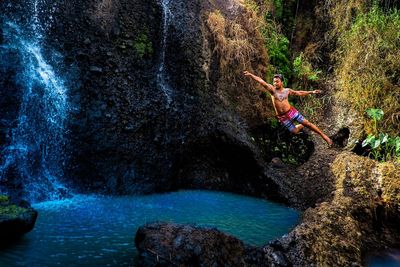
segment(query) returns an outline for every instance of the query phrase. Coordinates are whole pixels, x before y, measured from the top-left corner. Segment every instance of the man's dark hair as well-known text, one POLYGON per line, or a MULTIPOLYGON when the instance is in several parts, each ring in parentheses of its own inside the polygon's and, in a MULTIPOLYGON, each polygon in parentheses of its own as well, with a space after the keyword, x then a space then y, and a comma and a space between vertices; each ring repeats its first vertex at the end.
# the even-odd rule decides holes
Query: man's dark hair
POLYGON ((274 74, 274 78, 279 78, 283 83, 283 75, 281 74, 274 74))

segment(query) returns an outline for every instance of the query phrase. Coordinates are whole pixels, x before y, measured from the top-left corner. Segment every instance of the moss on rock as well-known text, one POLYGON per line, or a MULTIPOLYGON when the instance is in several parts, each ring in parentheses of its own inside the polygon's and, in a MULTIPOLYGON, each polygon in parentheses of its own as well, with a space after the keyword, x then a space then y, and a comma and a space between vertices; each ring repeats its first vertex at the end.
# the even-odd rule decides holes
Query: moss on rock
POLYGON ((7 203, 9 202, 9 197, 4 195, 0 195, 0 205, 4 205, 2 204, 7 203))
POLYGON ((22 214, 28 210, 28 209, 20 207, 16 205, 8 205, 6 206, 0 206, 0 219, 6 219, 4 218, 10 219, 14 219, 18 218, 22 214))
POLYGON ((37 215, 37 211, 30 207, 22 207, 10 201, 9 197, 5 196, 0 196, 0 242, 5 241, 16 238, 32 230, 36 221, 37 215))

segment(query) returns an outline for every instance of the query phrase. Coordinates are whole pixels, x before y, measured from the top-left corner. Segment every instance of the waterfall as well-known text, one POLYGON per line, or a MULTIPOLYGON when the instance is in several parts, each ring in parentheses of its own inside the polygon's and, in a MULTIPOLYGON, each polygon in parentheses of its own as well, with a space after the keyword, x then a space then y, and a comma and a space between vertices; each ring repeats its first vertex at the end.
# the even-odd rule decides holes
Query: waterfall
MULTIPOLYGON (((23 91, 16 126, 11 132, 9 144, 1 152, 0 181, 9 179, 11 175, 13 179, 18 179, 23 186, 22 195, 32 201, 59 198, 63 194, 68 191, 59 180, 63 177, 63 167, 66 162, 64 148, 66 144, 65 136, 66 130, 65 126, 68 116, 68 105, 67 88, 63 79, 58 76, 53 66, 59 65, 60 57, 58 53, 46 50, 46 55, 50 55, 50 60, 45 59, 43 44, 44 32, 48 25, 43 25, 40 21, 40 0, 35 0, 31 12, 31 23, 26 28, 9 21, 3 25, 4 44, 0 47, 0 55, 12 54, 18 56, 20 66, 15 83, 23 91)), ((6 63, 8 67, 12 66, 11 62, 6 63)))
POLYGON ((163 31, 160 56, 157 77, 157 83, 163 92, 166 98, 167 102, 167 107, 172 101, 172 87, 168 84, 166 71, 165 60, 167 44, 168 30, 170 19, 171 13, 169 7, 169 0, 161 0, 161 2, 163 13, 163 26, 162 24, 163 31))

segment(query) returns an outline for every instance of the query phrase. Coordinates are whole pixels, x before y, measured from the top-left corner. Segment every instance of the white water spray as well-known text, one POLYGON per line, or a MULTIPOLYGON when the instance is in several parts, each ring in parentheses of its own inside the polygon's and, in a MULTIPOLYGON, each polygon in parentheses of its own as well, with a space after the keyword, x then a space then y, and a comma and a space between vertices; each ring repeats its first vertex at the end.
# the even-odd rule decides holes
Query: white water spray
POLYGON ((2 151, 2 164, 0 168, 0 179, 4 179, 11 173, 16 176, 12 179, 21 179, 24 185, 24 194, 32 201, 45 198, 50 199, 55 199, 68 190, 62 184, 59 180, 63 175, 63 166, 65 162, 65 127, 68 116, 68 91, 63 79, 57 76, 56 70, 51 66, 57 64, 54 59, 50 62, 45 59, 42 46, 45 30, 50 25, 42 25, 40 18, 41 2, 36 0, 32 3, 31 18, 31 24, 26 27, 22 27, 12 22, 6 22, 3 28, 5 44, 1 48, 3 53, 17 53, 22 65, 22 72, 18 74, 18 79, 16 83, 20 86, 23 92, 19 111, 17 127, 12 130, 10 145, 2 151), (33 34, 27 34, 31 30, 33 34))
POLYGON ((163 35, 162 40, 160 57, 159 62, 159 66, 157 76, 157 84, 159 85, 165 96, 167 101, 167 107, 172 101, 172 94, 173 92, 171 86, 168 84, 167 79, 165 60, 166 54, 167 44, 168 30, 171 13, 169 8, 169 4, 170 0, 161 0, 161 3, 163 11, 163 35))

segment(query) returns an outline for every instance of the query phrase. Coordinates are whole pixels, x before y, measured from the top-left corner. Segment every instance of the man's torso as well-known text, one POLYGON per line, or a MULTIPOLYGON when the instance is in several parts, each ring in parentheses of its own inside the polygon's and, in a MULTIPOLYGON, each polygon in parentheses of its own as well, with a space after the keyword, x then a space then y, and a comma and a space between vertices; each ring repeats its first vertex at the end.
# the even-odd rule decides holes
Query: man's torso
POLYGON ((288 101, 289 92, 289 88, 284 88, 281 90, 274 89, 274 93, 271 96, 274 107, 277 114, 277 115, 281 115, 289 111, 290 107, 290 105, 288 101))

